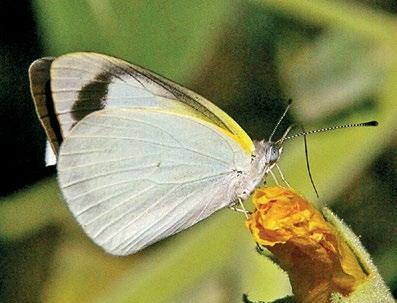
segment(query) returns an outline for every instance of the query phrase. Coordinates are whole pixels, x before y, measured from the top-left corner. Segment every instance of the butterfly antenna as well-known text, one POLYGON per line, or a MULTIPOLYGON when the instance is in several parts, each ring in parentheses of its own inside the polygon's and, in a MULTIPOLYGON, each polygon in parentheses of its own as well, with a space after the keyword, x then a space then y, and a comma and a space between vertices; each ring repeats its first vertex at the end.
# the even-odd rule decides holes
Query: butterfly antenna
MULTIPOLYGON (((308 147, 307 140, 307 136, 305 135, 303 136, 304 140, 305 154, 307 169, 312 186, 317 196, 318 199, 319 197, 319 195, 313 179, 311 172, 309 158, 308 147)), ((301 126, 303 132, 306 132, 303 126, 301 126)))
POLYGON ((280 139, 276 141, 277 145, 282 146, 282 145, 284 141, 287 137, 288 134, 292 129, 295 125, 293 124, 289 126, 286 130, 283 135, 280 139))
POLYGON ((278 121, 271 134, 268 141, 271 142, 271 140, 278 128, 281 122, 284 118, 290 107, 292 103, 292 99, 289 99, 288 102, 288 104, 282 115, 278 121))
POLYGON ((311 134, 319 133, 329 131, 346 128, 361 127, 368 127, 377 126, 379 122, 375 121, 367 121, 369 122, 357 123, 353 123, 342 125, 330 127, 314 130, 308 131, 304 131, 300 133, 289 136, 284 137, 277 141, 278 144, 281 140, 283 141, 293 139, 297 137, 310 135, 311 134))

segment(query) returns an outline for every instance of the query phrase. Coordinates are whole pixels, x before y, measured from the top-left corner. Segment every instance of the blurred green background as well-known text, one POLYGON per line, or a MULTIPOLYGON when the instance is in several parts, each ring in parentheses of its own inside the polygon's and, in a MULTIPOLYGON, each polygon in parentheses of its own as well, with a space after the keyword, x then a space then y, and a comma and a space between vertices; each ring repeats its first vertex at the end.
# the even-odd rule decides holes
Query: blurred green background
POLYGON ((273 300, 291 293, 287 276, 271 263, 258 255, 242 216, 229 210, 222 210, 196 226, 130 257, 120 258, 106 255, 86 237, 66 209, 57 187, 54 169, 44 167, 44 134, 35 115, 28 88, 27 70, 30 62, 41 56, 54 56, 73 51, 92 51, 106 53, 148 68, 190 88, 208 98, 225 110, 254 138, 267 138, 290 97, 294 100, 292 110, 281 126, 278 136, 292 123, 302 124, 308 129, 375 119, 380 122, 380 127, 368 129, 352 129, 308 137, 312 171, 321 198, 316 198, 307 175, 302 140, 287 142, 280 164, 289 183, 297 190, 318 205, 328 205, 360 236, 387 283, 396 295, 397 281, 396 175, 397 85, 397 2, 392 0, 306 1, 283 0, 244 1, 208 0, 197 1, 57 0, 14 1, 6 0, 0 3, 0 127, 1 143, 0 254, 0 302, 90 302, 97 303, 114 302, 242 302, 241 293, 248 293, 251 299, 273 300))

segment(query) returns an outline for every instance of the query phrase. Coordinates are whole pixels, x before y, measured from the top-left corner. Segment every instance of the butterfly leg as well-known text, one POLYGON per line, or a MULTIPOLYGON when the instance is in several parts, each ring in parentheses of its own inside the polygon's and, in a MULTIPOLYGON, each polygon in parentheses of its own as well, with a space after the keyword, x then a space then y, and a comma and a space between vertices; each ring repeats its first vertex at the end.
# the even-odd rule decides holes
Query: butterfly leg
POLYGON ((279 166, 277 165, 279 164, 275 164, 275 165, 277 169, 284 184, 285 184, 289 187, 291 187, 287 181, 286 180, 279 166))
POLYGON ((228 207, 232 210, 238 212, 243 213, 248 220, 250 213, 252 212, 247 211, 244 206, 243 204, 243 200, 239 197, 238 198, 238 202, 228 207), (238 203, 240 207, 237 207, 237 205, 238 203))
POLYGON ((273 170, 269 170, 270 173, 277 186, 279 186, 279 183, 275 175, 272 171, 273 170))

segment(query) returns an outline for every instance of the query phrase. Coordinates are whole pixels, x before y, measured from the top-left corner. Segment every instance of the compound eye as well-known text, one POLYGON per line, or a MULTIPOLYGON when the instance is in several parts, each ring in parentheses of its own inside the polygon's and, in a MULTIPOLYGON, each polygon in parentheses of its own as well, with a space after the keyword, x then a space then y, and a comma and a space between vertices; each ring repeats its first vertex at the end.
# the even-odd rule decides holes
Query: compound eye
POLYGON ((275 147, 272 146, 270 152, 270 163, 273 163, 277 161, 279 157, 279 149, 275 147))

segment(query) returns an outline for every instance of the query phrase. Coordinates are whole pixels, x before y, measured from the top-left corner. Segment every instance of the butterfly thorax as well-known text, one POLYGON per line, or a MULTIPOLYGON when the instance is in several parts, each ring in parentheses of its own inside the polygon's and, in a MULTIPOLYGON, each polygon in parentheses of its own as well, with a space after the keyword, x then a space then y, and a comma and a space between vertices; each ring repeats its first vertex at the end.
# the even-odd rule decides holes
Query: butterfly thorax
POLYGON ((265 179, 267 175, 278 160, 281 152, 281 148, 274 143, 268 141, 263 140, 254 142, 255 148, 255 152, 252 156, 252 160, 251 165, 249 171, 243 173, 242 178, 237 191, 237 197, 243 200, 248 199, 251 194, 260 183, 265 179))

